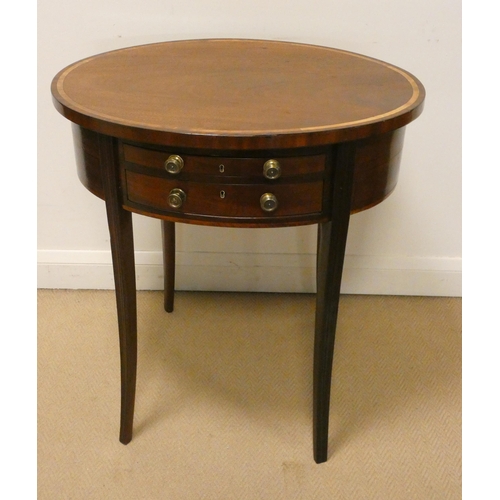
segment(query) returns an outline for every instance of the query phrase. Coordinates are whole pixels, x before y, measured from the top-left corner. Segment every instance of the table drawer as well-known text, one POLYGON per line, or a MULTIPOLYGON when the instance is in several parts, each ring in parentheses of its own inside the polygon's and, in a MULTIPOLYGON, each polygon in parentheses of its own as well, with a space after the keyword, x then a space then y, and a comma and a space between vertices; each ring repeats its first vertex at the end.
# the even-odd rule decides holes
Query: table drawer
POLYGON ((126 195, 127 201, 144 209, 178 215, 210 216, 236 218, 288 217, 309 214, 319 214, 322 210, 323 181, 319 181, 290 184, 242 184, 220 183, 186 182, 141 174, 133 171, 126 171, 126 195), (170 206, 169 197, 173 190, 181 190, 186 199, 176 199, 181 205, 177 207, 170 206), (276 205, 274 210, 267 211, 262 207, 261 202, 266 208, 271 209, 276 205))
POLYGON ((280 157, 271 156, 250 158, 246 157, 207 156, 188 155, 181 153, 161 151, 133 146, 128 144, 123 144, 123 158, 125 165, 129 164, 147 167, 158 171, 167 172, 173 177, 186 178, 190 176, 199 174, 208 176, 241 177, 268 179, 274 178, 265 176, 265 170, 269 168, 269 161, 274 160, 278 162, 280 171, 279 178, 284 179, 295 176, 320 173, 325 170, 326 154, 316 154, 304 156, 280 157), (182 166, 178 173, 171 173, 166 166, 170 157, 177 157, 176 159, 182 166))

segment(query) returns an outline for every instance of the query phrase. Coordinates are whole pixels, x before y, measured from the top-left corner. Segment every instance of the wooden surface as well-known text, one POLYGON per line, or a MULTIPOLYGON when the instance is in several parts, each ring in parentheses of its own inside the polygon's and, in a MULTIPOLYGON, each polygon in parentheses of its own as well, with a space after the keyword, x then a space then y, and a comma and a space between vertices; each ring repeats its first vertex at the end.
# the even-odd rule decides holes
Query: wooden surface
POLYGON ((174 146, 232 149, 278 148, 322 145, 362 138, 400 128, 416 118, 421 111, 425 92, 419 81, 407 72, 386 63, 360 55, 325 47, 270 41, 246 40, 195 40, 145 45, 123 49, 87 58, 64 69, 53 79, 52 92, 57 109, 70 120, 88 129, 121 138, 174 146))
POLYGON ((113 139, 106 136, 100 136, 99 145, 100 155, 103 172, 103 181, 110 238, 116 299, 120 349, 121 382, 121 400, 120 441, 124 444, 129 443, 132 438, 135 400, 137 363, 137 314, 135 268, 132 214, 121 207, 117 153, 113 139))
POLYGON ((405 126, 421 113, 425 94, 422 85, 409 73, 383 62, 335 49, 279 42, 247 40, 199 40, 148 45, 119 50, 85 59, 61 71, 53 80, 52 91, 56 107, 73 125, 79 179, 89 190, 106 201, 114 269, 120 341, 122 391, 120 441, 127 444, 132 438, 137 356, 137 328, 133 239, 130 211, 163 219, 165 290, 164 308, 173 311, 175 276, 175 221, 219 226, 268 227, 318 223, 317 294, 313 381, 313 426, 314 460, 319 463, 328 459, 329 406, 334 343, 343 264, 350 213, 369 208, 389 195, 396 185, 403 144, 405 126), (267 180, 261 167, 272 158, 282 164, 282 177, 267 180), (269 214, 259 205, 262 194, 271 192, 279 200, 276 210, 269 214), (173 154, 183 158, 184 168, 174 175, 165 168, 167 158, 173 154), (183 206, 171 206, 168 195, 182 188, 183 206))
MULTIPOLYGON (((390 132, 356 141, 353 193, 351 203, 351 213, 359 212, 380 203, 393 191, 396 186, 403 146, 405 127, 390 132)), ((98 145, 99 134, 75 125, 73 125, 73 133, 78 175, 84 186, 95 195, 104 199, 104 193, 102 184, 98 145)), ((148 167, 151 175, 166 178, 167 174, 161 164, 172 152, 184 153, 178 149, 158 147, 154 149, 141 149, 124 144, 123 149, 133 153, 123 154, 123 162, 127 169, 138 170, 142 167, 148 167)), ((226 157, 223 162, 227 167, 226 172, 240 177, 257 178, 258 162, 253 158, 240 158, 226 157)), ((182 154, 186 161, 186 172, 181 172, 177 178, 181 181, 194 180, 188 169, 190 162, 196 167, 196 175, 208 172, 209 165, 213 168, 219 165, 220 156, 200 156, 192 157, 182 154)), ((293 173, 305 173, 302 163, 296 164, 293 156, 284 162, 288 167, 282 177, 286 180, 289 167, 293 173)), ((310 174, 318 174, 321 155, 308 156, 307 169, 310 174)), ((127 206, 131 210, 160 218, 172 220, 169 214, 143 211, 136 207, 127 206)), ((185 217, 182 222, 211 223, 199 218, 194 221, 185 217)), ((236 152, 232 150, 228 153, 234 156, 236 152)), ((310 215, 305 223, 311 223, 310 215)), ((174 213, 175 217, 179 218, 180 213, 174 213)), ((195 153, 201 154, 196 150, 188 150, 195 153)), ((272 219, 267 220, 271 226, 272 219)), ((234 222, 228 226, 238 224, 234 222)), ((208 155, 208 151, 202 151, 208 155)))

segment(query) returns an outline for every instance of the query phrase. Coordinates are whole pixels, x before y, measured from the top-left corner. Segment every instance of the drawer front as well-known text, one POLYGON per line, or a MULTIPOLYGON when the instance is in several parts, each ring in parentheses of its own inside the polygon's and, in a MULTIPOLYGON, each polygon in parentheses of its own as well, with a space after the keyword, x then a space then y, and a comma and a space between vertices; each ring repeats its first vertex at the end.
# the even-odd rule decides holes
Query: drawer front
POLYGON ((229 218, 267 218, 297 216, 311 214, 320 214, 322 210, 323 181, 286 184, 260 184, 185 182, 147 175, 131 171, 126 171, 126 188, 128 201, 146 210, 151 209, 157 212, 176 215, 197 216, 211 216, 229 218), (169 196, 173 190, 180 190, 186 195, 178 209, 173 207, 169 204, 169 196), (261 197, 266 194, 274 196, 276 200, 270 202, 272 207, 274 202, 278 204, 274 211, 266 211, 261 206, 261 197))
POLYGON ((180 157, 183 165, 179 174, 168 174, 181 179, 194 175, 233 177, 246 178, 265 179, 264 172, 264 166, 270 159, 279 162, 280 178, 285 179, 290 177, 321 173, 325 170, 326 154, 318 154, 305 156, 279 157, 233 158, 235 157, 185 155, 181 153, 170 153, 123 144, 123 159, 126 164, 138 165, 162 172, 167 172, 166 163, 169 158, 174 155, 180 157))

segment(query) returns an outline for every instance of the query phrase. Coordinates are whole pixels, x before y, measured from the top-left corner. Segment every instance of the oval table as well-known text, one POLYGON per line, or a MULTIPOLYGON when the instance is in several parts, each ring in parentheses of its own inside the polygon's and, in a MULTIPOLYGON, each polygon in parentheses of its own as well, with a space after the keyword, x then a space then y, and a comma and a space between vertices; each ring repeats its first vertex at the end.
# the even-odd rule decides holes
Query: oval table
POLYGON ((313 455, 316 463, 327 461, 329 408, 334 341, 346 240, 350 214, 372 207, 386 198, 395 188, 403 145, 405 126, 421 114, 425 92, 421 83, 408 72, 379 60, 333 48, 266 40, 211 39, 167 42, 126 48, 93 56, 70 65, 55 76, 51 89, 55 108, 72 123, 78 175, 84 186, 105 202, 110 235, 117 303, 121 367, 121 410, 120 441, 125 444, 132 439, 137 357, 137 324, 132 212, 162 219, 165 281, 165 310, 173 311, 175 267, 175 222, 234 227, 280 227, 318 223, 317 268, 317 294, 313 378, 313 455))

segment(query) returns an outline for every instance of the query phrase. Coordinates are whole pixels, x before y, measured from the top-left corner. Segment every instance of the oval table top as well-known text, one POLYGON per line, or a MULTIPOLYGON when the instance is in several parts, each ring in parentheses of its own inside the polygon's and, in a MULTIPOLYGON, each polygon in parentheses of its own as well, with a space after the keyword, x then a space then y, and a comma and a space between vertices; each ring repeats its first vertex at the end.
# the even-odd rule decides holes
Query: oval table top
POLYGON ((421 83, 408 72, 387 63, 361 55, 332 48, 288 42, 232 39, 207 39, 168 42, 130 47, 93 56, 72 64, 57 74, 51 88, 55 106, 66 118, 88 129, 113 136, 142 142, 201 148, 240 149, 281 148, 323 145, 363 138, 400 128, 415 119, 422 111, 425 91, 421 83))

